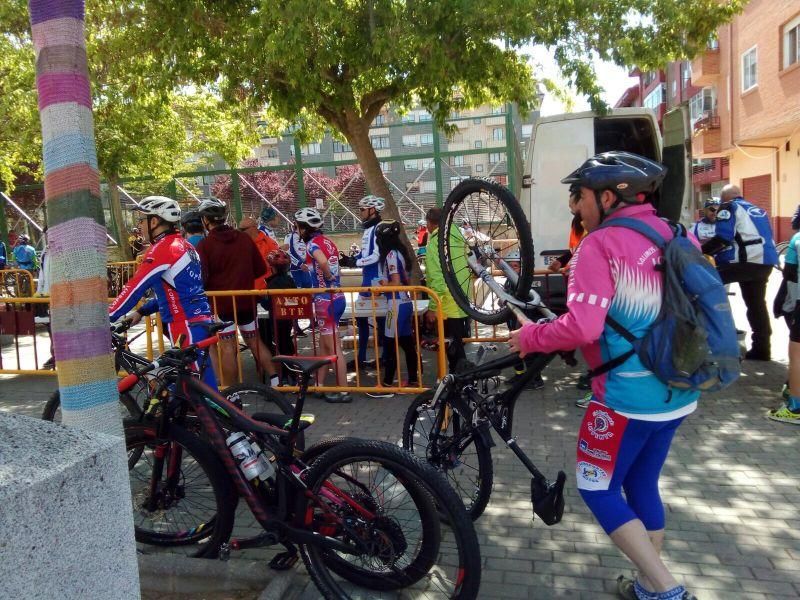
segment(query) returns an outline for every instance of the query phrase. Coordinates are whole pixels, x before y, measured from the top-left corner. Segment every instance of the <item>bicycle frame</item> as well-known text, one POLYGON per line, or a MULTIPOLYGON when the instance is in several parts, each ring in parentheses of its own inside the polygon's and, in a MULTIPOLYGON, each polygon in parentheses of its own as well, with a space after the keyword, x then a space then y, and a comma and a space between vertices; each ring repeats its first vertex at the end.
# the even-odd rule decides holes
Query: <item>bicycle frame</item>
MULTIPOLYGON (((302 544, 311 544, 337 551, 357 555, 360 551, 335 539, 307 529, 310 524, 309 502, 319 507, 335 522, 341 522, 341 518, 326 507, 320 496, 336 504, 347 505, 355 510, 365 519, 372 519, 376 516, 330 482, 326 482, 318 496, 308 489, 302 477, 307 467, 294 455, 300 427, 300 418, 304 402, 304 394, 298 399, 289 429, 284 429, 254 420, 219 393, 185 370, 181 368, 177 375, 176 394, 169 406, 165 407, 157 427, 157 444, 165 446, 169 441, 168 430, 174 411, 179 411, 179 418, 186 415, 188 406, 194 411, 208 441, 231 478, 240 497, 244 499, 256 519, 266 532, 278 534, 279 538, 271 538, 271 542, 287 541, 302 544), (216 409, 222 409, 227 415, 233 429, 255 434, 258 442, 277 457, 275 484, 277 507, 270 506, 251 482, 246 479, 227 446, 225 432, 218 418, 216 409), (281 439, 287 439, 286 443, 277 443, 281 439)), ((161 478, 165 451, 155 452, 153 485, 161 478)), ((170 481, 180 462, 180 452, 171 452, 167 474, 170 481)))

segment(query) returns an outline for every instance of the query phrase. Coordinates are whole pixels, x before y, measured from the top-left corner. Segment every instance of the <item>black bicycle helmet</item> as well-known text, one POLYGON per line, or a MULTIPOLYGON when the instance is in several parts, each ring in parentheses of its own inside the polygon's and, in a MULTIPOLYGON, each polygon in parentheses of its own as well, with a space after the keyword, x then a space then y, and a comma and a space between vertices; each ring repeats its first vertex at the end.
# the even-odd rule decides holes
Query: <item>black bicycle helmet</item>
POLYGON ((600 192, 607 189, 615 192, 622 201, 628 203, 642 203, 647 197, 658 189, 667 172, 666 167, 642 156, 622 151, 611 151, 592 156, 579 167, 560 181, 565 184, 574 184, 600 192))
POLYGON ((180 221, 182 227, 185 228, 192 225, 202 227, 202 224, 200 212, 196 210, 192 210, 182 214, 180 221))

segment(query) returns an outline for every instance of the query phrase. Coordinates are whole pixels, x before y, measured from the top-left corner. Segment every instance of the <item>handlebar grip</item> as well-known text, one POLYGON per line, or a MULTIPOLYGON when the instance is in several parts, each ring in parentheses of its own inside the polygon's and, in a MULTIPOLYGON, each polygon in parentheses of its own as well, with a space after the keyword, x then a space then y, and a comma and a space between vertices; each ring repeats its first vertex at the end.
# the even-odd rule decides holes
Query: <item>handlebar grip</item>
POLYGON ((118 382, 118 392, 123 393, 129 391, 136 384, 140 377, 140 375, 136 373, 133 373, 126 376, 118 382))

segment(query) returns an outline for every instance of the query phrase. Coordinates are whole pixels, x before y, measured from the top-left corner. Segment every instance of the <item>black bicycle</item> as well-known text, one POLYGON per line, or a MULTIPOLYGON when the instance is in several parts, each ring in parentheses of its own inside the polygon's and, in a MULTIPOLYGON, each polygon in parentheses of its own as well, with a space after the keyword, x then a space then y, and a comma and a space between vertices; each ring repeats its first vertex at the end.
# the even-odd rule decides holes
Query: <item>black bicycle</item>
MULTIPOLYGON (((419 395, 408 409, 403 426, 403 446, 444 473, 461 498, 472 518, 477 520, 489 501, 493 480, 491 449, 494 444, 490 430, 494 430, 532 474, 531 495, 534 512, 549 526, 561 521, 564 507, 563 490, 567 475, 561 470, 552 484, 517 445, 512 430, 515 404, 525 386, 552 361, 556 354, 537 354, 524 358, 525 372, 514 378, 506 389, 501 388, 499 377, 502 371, 521 361, 514 353, 485 363, 487 345, 478 350, 478 364, 444 377, 436 389, 419 395)), ((456 302, 471 317, 482 323, 493 324, 505 321, 513 314, 529 319, 551 318, 555 316, 530 287, 533 273, 533 248, 528 223, 517 201, 507 189, 490 180, 471 179, 458 184, 445 201, 440 227, 439 246, 445 281, 456 302), (521 267, 518 275, 503 258, 513 251, 520 253, 521 267)))
MULTIPOLYGON (((187 348, 167 350, 157 361, 170 366, 170 397, 152 406, 141 421, 126 421, 126 442, 129 454, 136 540, 151 544, 174 543, 182 537, 187 544, 199 544, 205 557, 224 556, 233 548, 229 540, 238 498, 242 497, 265 532, 257 542, 261 545, 282 544, 286 549, 272 560, 272 568, 288 568, 297 560, 298 552, 315 584, 325 598, 369 597, 476 598, 480 581, 480 553, 474 527, 456 494, 433 468, 392 444, 352 439, 330 440, 303 452, 296 446, 301 432, 313 423, 313 417, 302 412, 310 379, 316 370, 331 363, 334 357, 302 357, 278 356, 273 359, 298 375, 300 390, 292 414, 259 413, 250 416, 206 385, 190 370, 199 350, 218 341, 215 336, 187 348), (437 508, 452 526, 449 530, 441 524, 437 508)), ((133 386, 155 363, 121 380, 120 393, 133 386)))

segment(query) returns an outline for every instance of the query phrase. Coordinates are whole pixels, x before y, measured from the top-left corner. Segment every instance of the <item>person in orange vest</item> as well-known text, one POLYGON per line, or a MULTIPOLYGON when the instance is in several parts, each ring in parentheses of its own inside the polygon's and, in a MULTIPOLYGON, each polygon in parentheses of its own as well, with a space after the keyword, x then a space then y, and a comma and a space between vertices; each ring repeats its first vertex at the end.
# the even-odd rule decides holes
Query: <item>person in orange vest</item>
POLYGON ((267 271, 264 278, 257 278, 254 285, 254 289, 266 289, 265 280, 272 275, 272 270, 267 257, 273 252, 280 249, 276 241, 258 229, 257 222, 253 219, 248 217, 241 220, 239 224, 239 230, 247 234, 254 242, 260 254, 267 264, 267 271))

